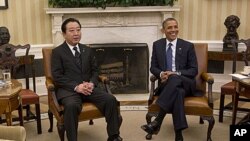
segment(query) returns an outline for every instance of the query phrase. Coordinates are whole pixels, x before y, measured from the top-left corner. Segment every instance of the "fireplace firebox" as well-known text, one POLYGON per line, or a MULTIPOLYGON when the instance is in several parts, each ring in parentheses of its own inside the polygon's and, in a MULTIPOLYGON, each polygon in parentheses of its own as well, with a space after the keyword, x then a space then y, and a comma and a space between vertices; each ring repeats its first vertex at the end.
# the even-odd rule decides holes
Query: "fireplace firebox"
POLYGON ((100 74, 104 75, 108 77, 110 82, 110 89, 113 94, 139 94, 148 93, 149 73, 149 58, 148 45, 145 43, 107 43, 103 44, 90 44, 89 46, 94 50, 98 65, 99 66, 100 74))

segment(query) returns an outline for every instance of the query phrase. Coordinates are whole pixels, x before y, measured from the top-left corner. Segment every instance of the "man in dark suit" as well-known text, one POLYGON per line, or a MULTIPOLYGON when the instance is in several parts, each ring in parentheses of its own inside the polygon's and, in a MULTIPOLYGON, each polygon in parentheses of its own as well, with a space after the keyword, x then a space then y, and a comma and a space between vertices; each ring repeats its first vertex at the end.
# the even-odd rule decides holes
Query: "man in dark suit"
POLYGON ((187 41, 177 38, 178 32, 178 22, 173 18, 168 18, 163 22, 162 26, 162 30, 165 34, 166 38, 161 39, 153 43, 153 49, 151 61, 151 66, 150 71, 162 82, 158 88, 156 93, 159 97, 156 103, 159 105, 160 109, 159 113, 155 120, 148 124, 142 126, 141 128, 147 132, 151 134, 158 134, 159 130, 166 113, 172 113, 173 122, 176 136, 175 137, 175 141, 183 141, 182 130, 188 127, 185 115, 184 108, 184 97, 189 95, 196 90, 196 86, 195 77, 198 72, 198 68, 196 56, 193 44, 187 41))
POLYGON ((69 18, 64 21, 61 27, 62 33, 66 41, 54 49, 53 48, 52 55, 52 60, 51 64, 52 70, 52 75, 55 82, 58 88, 57 91, 57 98, 64 107, 64 113, 65 126, 67 137, 69 141, 77 141, 78 115, 80 114, 82 107, 82 103, 85 101, 90 101, 94 103, 103 114, 105 117, 107 124, 108 141, 122 141, 122 139, 119 135, 120 121, 119 121, 117 104, 119 104, 114 96, 107 93, 98 88, 98 69, 95 57, 92 52, 90 48, 84 45, 79 43, 81 36, 81 25, 78 20, 73 18, 69 18))

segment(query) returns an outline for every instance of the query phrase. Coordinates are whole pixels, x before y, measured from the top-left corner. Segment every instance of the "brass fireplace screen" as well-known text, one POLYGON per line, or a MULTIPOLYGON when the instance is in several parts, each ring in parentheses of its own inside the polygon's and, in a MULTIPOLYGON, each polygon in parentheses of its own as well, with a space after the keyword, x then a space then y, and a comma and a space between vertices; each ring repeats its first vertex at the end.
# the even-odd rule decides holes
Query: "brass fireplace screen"
POLYGON ((110 81, 110 88, 113 94, 131 94, 148 93, 149 64, 148 45, 145 43, 109 43, 107 44, 90 44, 90 46, 94 51, 96 56, 97 62, 100 68, 100 74, 106 75, 110 81))

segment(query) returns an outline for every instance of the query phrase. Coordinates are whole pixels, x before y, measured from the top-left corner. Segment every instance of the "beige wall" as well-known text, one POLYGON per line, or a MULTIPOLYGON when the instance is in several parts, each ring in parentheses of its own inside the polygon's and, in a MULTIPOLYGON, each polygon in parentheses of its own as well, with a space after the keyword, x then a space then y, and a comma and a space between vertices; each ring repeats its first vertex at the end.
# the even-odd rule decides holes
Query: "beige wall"
POLYGON ((186 39, 193 40, 222 40, 226 32, 226 29, 224 25, 224 21, 226 17, 233 14, 238 16, 241 20, 241 24, 238 29, 238 33, 240 38, 250 38, 250 26, 246 26, 250 24, 249 12, 250 13, 250 0, 179 0, 178 2, 181 6, 181 11, 174 16, 179 20, 180 26, 180 32, 181 30, 180 36, 186 39))
POLYGON ((6 10, 0 10, 0 26, 4 26, 8 27, 9 31, 10 31, 11 37, 10 43, 15 44, 27 44, 25 43, 34 44, 47 44, 52 42, 50 16, 46 14, 44 8, 49 6, 48 5, 48 0, 8 0, 9 6, 10 7, 6 10))
MULTIPOLYGON (((226 17, 232 14, 237 15, 241 20, 241 24, 238 29, 238 33, 240 38, 250 38, 250 26, 246 26, 250 24, 249 12, 250 14, 250 0, 179 0, 178 2, 181 7, 181 11, 174 16, 179 20, 180 28, 180 37, 190 40, 222 40, 226 32, 226 29, 223 23, 226 17)), ((51 29, 51 25, 50 16, 46 14, 44 8, 48 7, 48 0, 9 0, 9 8, 6 10, 0 10, 0 26, 5 26, 9 28, 11 35, 11 43, 16 44, 24 44, 28 43, 33 44, 47 44, 52 43, 51 29)))

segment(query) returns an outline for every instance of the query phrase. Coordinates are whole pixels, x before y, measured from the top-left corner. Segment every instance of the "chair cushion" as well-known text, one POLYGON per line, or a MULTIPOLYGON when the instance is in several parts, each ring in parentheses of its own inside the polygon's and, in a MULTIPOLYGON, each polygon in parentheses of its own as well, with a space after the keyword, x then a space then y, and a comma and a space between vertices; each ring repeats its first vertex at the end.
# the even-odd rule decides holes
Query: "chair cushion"
POLYGON ((229 82, 221 86, 221 94, 228 95, 234 95, 236 92, 235 82, 234 81, 230 81, 232 82, 229 82))
POLYGON ((204 96, 202 97, 186 97, 185 100, 184 104, 185 106, 185 113, 188 115, 198 115, 209 116, 213 115, 213 110, 208 104, 208 98, 204 96))
MULTIPOLYGON (((96 106, 92 103, 88 102, 84 102, 82 105, 82 110, 79 116, 79 121, 83 121, 91 119, 89 118, 91 117, 93 119, 99 118, 103 117, 103 115, 96 106)), ((63 109, 64 109, 62 105, 59 106, 63 109)), ((60 119, 60 121, 63 121, 63 119, 60 119)), ((61 116, 62 118, 64 117, 62 116, 61 116)))
POLYGON ((94 104, 89 102, 84 102, 86 103, 83 103, 82 111, 79 116, 79 120, 89 120, 91 116, 93 119, 104 117, 103 116, 103 115, 99 110, 94 104))
MULTIPOLYGON (((208 101, 207 97, 186 97, 184 102, 185 108, 185 113, 188 115, 204 115, 202 116, 211 115, 209 116, 213 115, 213 109, 209 107, 208 102, 208 101)), ((158 97, 159 96, 154 96, 154 100, 152 104, 148 107, 148 111, 153 112, 158 112, 160 109, 158 105, 157 106, 156 101, 158 97)))
POLYGON ((22 99, 22 103, 23 105, 32 104, 38 104, 39 102, 39 97, 34 91, 27 89, 22 89, 19 94, 22 99))

